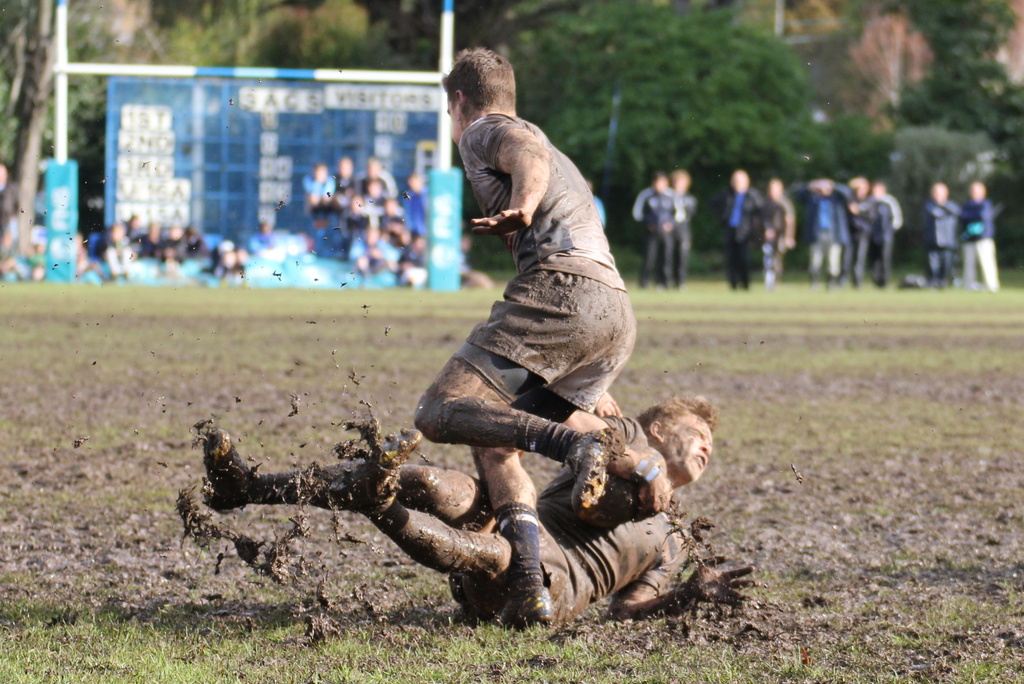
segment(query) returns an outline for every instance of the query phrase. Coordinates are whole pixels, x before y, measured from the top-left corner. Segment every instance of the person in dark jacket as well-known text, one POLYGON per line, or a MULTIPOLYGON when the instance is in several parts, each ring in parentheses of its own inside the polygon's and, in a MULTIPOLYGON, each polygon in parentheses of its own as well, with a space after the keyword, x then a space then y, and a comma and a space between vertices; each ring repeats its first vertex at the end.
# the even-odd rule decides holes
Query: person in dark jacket
POLYGON ((867 259, 872 278, 877 287, 885 288, 891 277, 892 250, 895 231, 901 228, 903 223, 902 209, 898 201, 888 193, 886 185, 879 180, 872 185, 872 200, 874 204, 872 216, 872 225, 867 259))
POLYGON ((639 282, 641 288, 648 287, 652 270, 656 270, 656 284, 660 289, 667 286, 671 277, 672 263, 672 248, 675 226, 676 205, 674 194, 670 189, 668 175, 661 171, 653 173, 651 186, 641 191, 634 203, 633 217, 645 225, 645 254, 639 282))
POLYGON ((805 236, 810 248, 810 273, 812 289, 819 287, 822 268, 827 262, 828 284, 830 288, 841 286, 842 251, 850 245, 849 212, 849 190, 829 179, 817 179, 807 184, 799 185, 794 189, 795 198, 805 206, 805 236))
POLYGON ((874 215, 877 205, 871 194, 871 185, 865 177, 857 177, 850 180, 849 184, 852 194, 848 208, 850 215, 850 247, 844 251, 844 279, 852 276, 853 286, 858 290, 863 284, 872 229, 874 221, 874 215))
POLYGON ((730 188, 718 194, 711 202, 712 209, 722 222, 724 229, 726 266, 729 285, 733 289, 749 290, 750 256, 750 242, 753 237, 762 235, 764 222, 763 209, 763 200, 758 191, 750 187, 750 178, 746 171, 739 169, 732 174, 730 188))
POLYGON ((948 187, 940 182, 933 185, 930 199, 924 204, 924 244, 928 254, 928 271, 927 275, 929 287, 940 288, 948 286, 952 281, 954 253, 957 246, 957 234, 960 218, 960 207, 950 200, 948 187))
POLYGON ((1000 289, 994 239, 995 235, 994 217, 997 212, 987 197, 987 189, 982 182, 973 182, 969 190, 969 198, 961 208, 963 275, 963 287, 970 290, 979 288, 976 278, 977 265, 981 267, 984 289, 994 292, 1000 289))

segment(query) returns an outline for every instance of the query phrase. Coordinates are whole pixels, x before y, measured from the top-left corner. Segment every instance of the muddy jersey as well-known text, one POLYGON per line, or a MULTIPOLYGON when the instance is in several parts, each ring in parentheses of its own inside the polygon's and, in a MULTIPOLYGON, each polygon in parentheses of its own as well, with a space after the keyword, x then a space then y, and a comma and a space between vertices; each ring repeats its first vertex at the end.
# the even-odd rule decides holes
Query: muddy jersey
POLYGON ((459 143, 459 151, 475 196, 484 216, 493 216, 509 208, 512 194, 512 176, 497 169, 498 151, 507 133, 514 129, 524 129, 535 135, 550 153, 550 178, 547 190, 535 212, 530 226, 502 237, 507 248, 513 256, 519 273, 535 268, 554 270, 590 277, 617 289, 626 289, 617 271, 594 199, 584 179, 573 163, 553 145, 538 127, 521 119, 500 114, 490 114, 475 121, 464 131, 459 143))
MULTIPOLYGON (((559 473, 539 497, 537 509, 540 520, 557 549, 543 548, 542 561, 551 581, 551 591, 557 620, 568 620, 580 614, 592 602, 611 595, 636 582, 646 583, 659 594, 667 590, 687 556, 683 549, 681 536, 673 529, 667 516, 660 514, 639 522, 624 523, 610 529, 591 526, 581 521, 573 511, 571 497, 574 477, 567 467, 559 473)), ((647 441, 638 423, 633 419, 605 418, 606 422, 621 429, 630 446, 647 446, 647 441)))

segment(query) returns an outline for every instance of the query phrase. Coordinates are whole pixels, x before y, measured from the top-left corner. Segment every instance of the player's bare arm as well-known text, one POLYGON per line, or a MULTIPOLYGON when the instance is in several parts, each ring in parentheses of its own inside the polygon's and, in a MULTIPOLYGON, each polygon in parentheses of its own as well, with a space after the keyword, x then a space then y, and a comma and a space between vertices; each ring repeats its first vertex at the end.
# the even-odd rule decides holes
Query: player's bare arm
POLYGON ((512 192, 509 208, 494 216, 472 220, 473 232, 479 235, 507 235, 530 225, 536 210, 547 190, 550 174, 550 153, 531 132, 521 129, 514 129, 506 134, 498 150, 496 169, 510 175, 512 182, 512 192))

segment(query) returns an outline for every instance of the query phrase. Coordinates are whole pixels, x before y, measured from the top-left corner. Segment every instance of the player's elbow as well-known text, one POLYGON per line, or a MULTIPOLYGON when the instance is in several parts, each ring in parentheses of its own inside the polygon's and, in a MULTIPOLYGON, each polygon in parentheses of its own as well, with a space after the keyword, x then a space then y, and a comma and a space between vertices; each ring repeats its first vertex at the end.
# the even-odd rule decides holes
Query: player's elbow
POLYGON ((446 441, 444 437, 445 433, 445 400, 441 397, 435 396, 428 392, 421 398, 414 415, 414 425, 428 440, 437 443, 442 443, 446 441))
POLYGON ((414 416, 414 425, 427 439, 434 442, 438 442, 439 429, 437 412, 430 403, 421 402, 417 407, 414 416))

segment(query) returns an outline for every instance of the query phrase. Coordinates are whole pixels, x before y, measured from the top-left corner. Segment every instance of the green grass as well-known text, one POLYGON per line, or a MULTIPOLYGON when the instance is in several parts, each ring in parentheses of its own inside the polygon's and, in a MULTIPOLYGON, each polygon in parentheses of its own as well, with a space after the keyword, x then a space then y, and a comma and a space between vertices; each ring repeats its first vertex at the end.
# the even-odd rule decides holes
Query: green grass
MULTIPOLYGON (((241 450, 276 470, 321 460, 342 436, 335 425, 371 403, 389 429, 409 424, 418 397, 473 324, 484 319, 497 292, 438 293, 384 291, 323 292, 0 286, 0 363, 6 378, 0 402, 0 681, 5 682, 690 682, 1024 682, 1024 553, 1021 461, 1024 441, 1024 291, 1011 288, 995 296, 955 292, 812 292, 798 284, 774 292, 732 293, 711 282, 692 284, 685 293, 633 292, 640 332, 636 352, 614 391, 630 414, 673 392, 706 392, 723 411, 712 467, 685 497, 684 508, 717 523, 712 540, 726 556, 758 565, 760 607, 720 623, 606 625, 595 609, 575 626, 515 633, 458 619, 440 576, 402 562, 400 552, 354 515, 343 518, 348 531, 367 545, 334 544, 330 516, 310 511, 311 537, 297 545, 312 561, 311 575, 283 588, 252 574, 229 552, 214 576, 220 545, 203 552, 182 543, 172 504, 178 488, 198 484, 200 464, 188 427, 210 416, 242 439, 241 450), (343 633, 315 647, 304 642, 305 618, 320 612, 311 596, 321 578, 339 604, 343 633), (292 393, 301 397, 299 415, 289 416, 292 393)), ((264 540, 282 532, 294 509, 235 513, 221 519, 264 540)), ((465 449, 438 445, 427 454, 441 465, 470 469, 465 449)), ((526 463, 539 481, 552 473, 552 466, 532 457, 526 463)))

